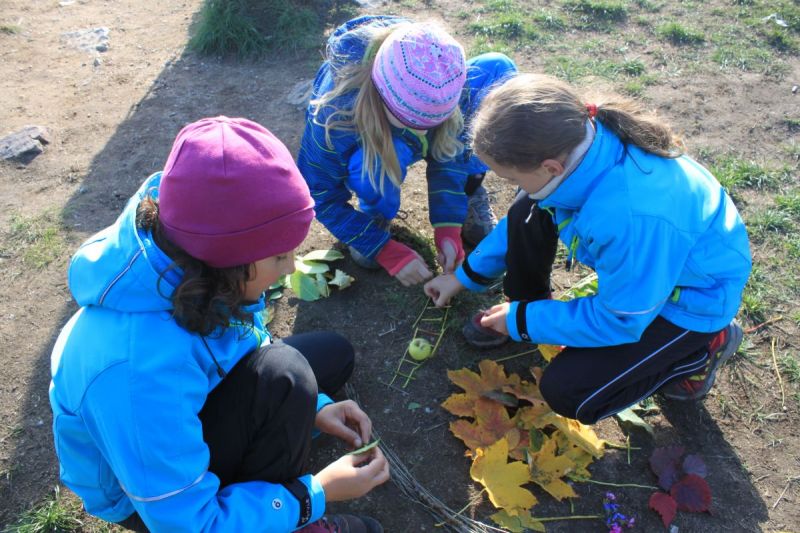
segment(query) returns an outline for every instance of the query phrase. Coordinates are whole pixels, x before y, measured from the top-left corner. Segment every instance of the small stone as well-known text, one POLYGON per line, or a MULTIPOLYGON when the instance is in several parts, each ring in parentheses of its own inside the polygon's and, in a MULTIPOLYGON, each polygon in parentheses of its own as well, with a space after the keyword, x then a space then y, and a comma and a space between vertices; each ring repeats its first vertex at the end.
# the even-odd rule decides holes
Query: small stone
POLYGON ((313 80, 309 79, 298 82, 294 85, 286 99, 289 104, 305 107, 310 100, 313 91, 313 80))
POLYGON ((5 160, 12 160, 24 164, 30 163, 35 157, 43 152, 43 145, 49 144, 49 139, 45 128, 38 126, 27 126, 18 131, 0 139, 0 159, 5 160))
POLYGON ((794 85, 792 88, 792 92, 793 94, 797 94, 799 87, 798 85, 794 85))
POLYGON ((79 30, 62 34, 61 39, 68 45, 83 51, 91 53, 98 52, 104 52, 108 50, 109 44, 109 29, 105 27, 98 27, 89 29, 79 30))
POLYGON ((99 67, 101 64, 102 63, 99 57, 95 57, 93 63, 94 67, 99 67))

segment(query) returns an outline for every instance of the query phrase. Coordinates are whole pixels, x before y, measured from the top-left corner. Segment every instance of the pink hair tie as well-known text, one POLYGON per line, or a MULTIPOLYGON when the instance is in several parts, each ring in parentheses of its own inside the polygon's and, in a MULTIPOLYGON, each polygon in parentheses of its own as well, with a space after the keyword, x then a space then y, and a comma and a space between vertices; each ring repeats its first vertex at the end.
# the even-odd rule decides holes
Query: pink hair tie
POLYGON ((598 109, 596 104, 586 104, 585 106, 588 112, 589 119, 590 118, 594 118, 597 114, 598 109))

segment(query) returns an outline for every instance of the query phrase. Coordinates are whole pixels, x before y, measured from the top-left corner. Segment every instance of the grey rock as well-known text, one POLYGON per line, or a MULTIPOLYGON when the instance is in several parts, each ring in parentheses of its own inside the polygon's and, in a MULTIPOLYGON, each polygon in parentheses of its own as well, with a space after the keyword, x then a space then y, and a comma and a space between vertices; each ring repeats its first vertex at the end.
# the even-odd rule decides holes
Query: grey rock
POLYGON ((67 45, 89 53, 98 52, 106 52, 109 47, 109 29, 105 27, 94 28, 75 31, 62 34, 62 39, 67 45))
POLYGON ((43 145, 49 144, 49 140, 46 128, 38 126, 27 126, 22 129, 0 139, 0 159, 5 160, 11 160, 25 164, 29 163, 38 155, 43 152, 43 145))
POLYGON ((288 103, 304 108, 308 105, 313 91, 313 80, 309 79, 298 82, 294 85, 286 99, 288 103))

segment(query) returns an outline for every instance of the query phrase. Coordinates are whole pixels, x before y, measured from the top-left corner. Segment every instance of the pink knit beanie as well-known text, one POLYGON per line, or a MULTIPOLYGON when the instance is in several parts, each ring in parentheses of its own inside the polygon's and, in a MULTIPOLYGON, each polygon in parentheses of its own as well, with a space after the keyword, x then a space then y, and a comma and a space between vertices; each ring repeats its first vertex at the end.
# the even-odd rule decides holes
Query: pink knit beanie
POLYGON ((395 117, 406 126, 418 129, 430 129, 444 122, 458 105, 462 89, 466 80, 466 66, 463 48, 448 34, 432 24, 416 23, 396 30, 389 35, 377 51, 371 73, 372 80, 384 103, 395 117))
POLYGON ((314 212, 309 190, 288 149, 270 132, 260 125, 245 119, 221 117, 201 119, 184 127, 176 138, 162 175, 159 190, 159 219, 165 235, 170 241, 194 257, 213 267, 223 268, 247 264, 295 249, 307 235, 314 212))

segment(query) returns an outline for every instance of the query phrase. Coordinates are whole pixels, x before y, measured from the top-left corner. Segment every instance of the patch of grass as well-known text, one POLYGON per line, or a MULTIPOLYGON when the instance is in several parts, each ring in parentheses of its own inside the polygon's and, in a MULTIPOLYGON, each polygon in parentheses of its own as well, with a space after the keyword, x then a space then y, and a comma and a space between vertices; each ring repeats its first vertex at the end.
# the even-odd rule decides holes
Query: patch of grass
POLYGON ((42 269, 63 255, 66 249, 65 228, 60 217, 53 212, 49 211, 35 217, 25 217, 15 214, 11 218, 10 228, 4 252, 13 255, 20 256, 25 264, 37 269, 42 269))
POLYGON ((563 31, 567 26, 567 21, 562 17, 550 11, 543 9, 533 14, 532 19, 536 24, 539 27, 547 31, 563 31))
POLYGON ((788 169, 770 169, 763 167, 752 161, 737 158, 729 155, 716 161, 709 167, 711 171, 725 188, 729 190, 734 190, 738 188, 752 188, 760 190, 776 188, 779 184, 787 180, 791 175, 788 169))
POLYGON ((697 45, 705 42, 705 35, 699 31, 685 26, 677 22, 669 22, 658 27, 656 33, 662 38, 676 45, 697 45))
POLYGON ((648 85, 654 82, 654 78, 644 75, 645 65, 638 60, 618 62, 610 60, 602 60, 595 57, 588 59, 579 58, 572 55, 564 55, 560 56, 552 56, 547 59, 545 65, 545 72, 573 83, 587 77, 601 77, 616 82, 621 82, 620 75, 639 79, 641 85, 648 85))
POLYGON ((796 192, 789 194, 776 196, 775 201, 776 205, 782 210, 787 212, 800 220, 800 193, 796 192))
POLYGON ((748 218, 747 224, 751 237, 755 240, 762 240, 770 233, 788 234, 793 228, 792 216, 784 211, 776 209, 771 208, 758 212, 748 218))
POLYGON ((506 42, 490 39, 485 36, 479 35, 475 39, 469 50, 469 56, 472 57, 489 52, 500 52, 513 58, 513 50, 506 42))
POLYGON ((54 490, 54 497, 35 508, 27 512, 22 516, 17 524, 11 526, 7 531, 15 533, 73 532, 83 528, 82 513, 79 505, 75 502, 63 499, 60 494, 60 490, 57 485, 54 490))
POLYGON ((800 361, 798 361, 797 356, 793 354, 784 354, 779 360, 779 367, 790 383, 796 383, 800 382, 800 361))
POLYGON ((538 32, 534 26, 528 22, 526 22, 520 14, 515 12, 507 12, 492 15, 487 17, 483 17, 478 21, 469 24, 468 28, 473 34, 502 39, 508 41, 536 40, 539 36, 538 32))
POLYGON ((789 130, 794 132, 800 130, 800 118, 795 118, 785 117, 782 121, 784 125, 786 125, 789 130))
POLYGON ((781 147, 788 158, 796 163, 800 163, 800 143, 792 140, 781 147))
POLYGON ((317 46, 321 23, 319 14, 311 8, 295 0, 268 0, 261 2, 255 2, 251 0, 207 0, 202 9, 198 25, 189 43, 190 48, 202 54, 213 55, 235 54, 241 57, 258 57, 272 50, 286 50, 295 51, 317 46))
POLYGON ((22 29, 21 27, 16 25, 10 24, 2 24, 0 27, 0 34, 13 35, 21 33, 22 29))
POLYGON ((765 39, 768 44, 775 49, 781 52, 796 52, 798 49, 797 41, 784 29, 770 29, 765 32, 765 39))
POLYGON ((755 71, 768 72, 773 62, 773 58, 769 51, 749 46, 744 43, 738 44, 728 44, 719 46, 712 55, 712 60, 720 65, 724 68, 733 68, 745 71, 755 71))
POLYGON ((594 21, 619 22, 626 20, 628 13, 628 9, 625 3, 615 1, 603 0, 567 0, 564 4, 565 8, 581 14, 594 21))
POLYGON ((759 265, 754 265, 749 279, 745 287, 742 299, 742 312, 746 316, 754 323, 760 323, 765 321, 772 308, 767 301, 768 282, 759 265))

